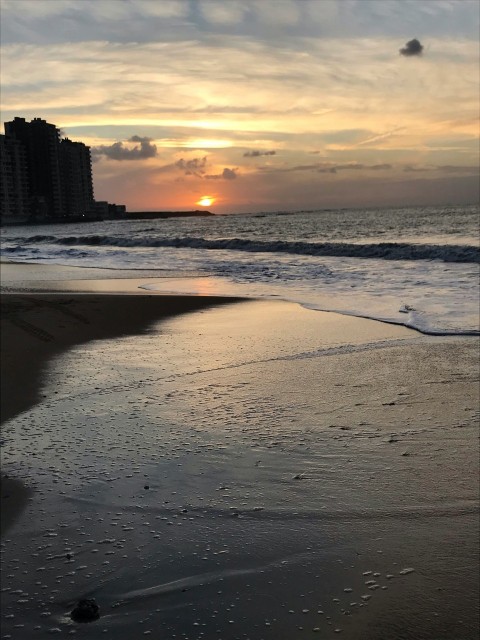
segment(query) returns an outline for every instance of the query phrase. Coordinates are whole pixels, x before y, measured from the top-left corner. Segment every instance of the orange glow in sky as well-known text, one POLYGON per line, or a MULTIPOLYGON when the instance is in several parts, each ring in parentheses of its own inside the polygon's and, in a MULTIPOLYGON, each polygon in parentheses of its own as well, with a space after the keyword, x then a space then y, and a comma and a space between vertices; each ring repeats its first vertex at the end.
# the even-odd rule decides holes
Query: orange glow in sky
POLYGON ((202 196, 195 204, 205 207, 209 207, 216 200, 212 197, 208 196, 202 196))
POLYGON ((343 0, 185 1, 85 1, 88 11, 72 12, 73 2, 65 0, 0 0, 2 20, 1 45, 2 69, 0 126, 16 117, 41 118, 63 130, 62 136, 91 146, 95 199, 126 204, 128 211, 214 209, 216 214, 336 208, 477 203, 479 196, 478 1, 390 0, 381 4, 376 0, 349 2, 343 0), (416 40, 422 49, 407 48, 416 40), (165 97, 159 110, 156 95, 165 97), (37 68, 47 71, 39 79, 37 68), (322 38, 313 37, 320 29, 322 38))

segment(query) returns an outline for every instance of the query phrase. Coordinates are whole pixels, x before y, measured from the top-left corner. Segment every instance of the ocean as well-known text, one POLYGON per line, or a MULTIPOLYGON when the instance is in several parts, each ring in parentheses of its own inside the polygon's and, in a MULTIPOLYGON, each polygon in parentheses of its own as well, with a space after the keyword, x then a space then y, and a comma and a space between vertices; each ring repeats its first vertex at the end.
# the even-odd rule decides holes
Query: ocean
POLYGON ((147 270, 163 280, 145 279, 144 289, 173 292, 282 299, 297 302, 309 308, 330 311, 404 325, 428 334, 445 335, 478 334, 480 238, 480 219, 478 205, 464 206, 326 210, 245 214, 205 217, 131 221, 127 220, 96 222, 81 224, 6 227, 2 234, 2 257, 10 261, 48 263, 116 270, 123 269, 147 270), (178 277, 165 279, 165 275, 173 273, 178 277))

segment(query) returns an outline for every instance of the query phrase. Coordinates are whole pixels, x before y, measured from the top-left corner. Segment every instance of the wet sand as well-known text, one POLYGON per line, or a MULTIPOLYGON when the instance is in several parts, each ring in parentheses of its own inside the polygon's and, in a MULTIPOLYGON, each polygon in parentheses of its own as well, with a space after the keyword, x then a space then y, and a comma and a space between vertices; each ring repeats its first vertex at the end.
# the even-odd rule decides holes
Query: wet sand
MULTIPOLYGON (((2 469, 9 477, 8 502, 19 490, 16 520, 2 508, 10 526, 2 538, 2 634, 12 638, 44 638, 52 636, 107 637, 296 639, 313 637, 466 639, 478 637, 478 342, 474 339, 428 338, 401 327, 306 310, 290 303, 230 301, 224 298, 76 293, 40 293, 22 271, 15 281, 23 283, 21 294, 5 293, 2 302, 2 469), (100 620, 84 625, 71 621, 69 611, 81 597, 94 597, 101 609, 100 620)), ((38 271, 32 279, 46 288, 52 270, 38 271)), ((54 268, 62 283, 73 275, 54 268)))
POLYGON ((6 475, 1 475, 0 480, 0 532, 2 536, 4 535, 13 523, 22 513, 32 495, 32 491, 22 481, 15 478, 10 478, 6 475))

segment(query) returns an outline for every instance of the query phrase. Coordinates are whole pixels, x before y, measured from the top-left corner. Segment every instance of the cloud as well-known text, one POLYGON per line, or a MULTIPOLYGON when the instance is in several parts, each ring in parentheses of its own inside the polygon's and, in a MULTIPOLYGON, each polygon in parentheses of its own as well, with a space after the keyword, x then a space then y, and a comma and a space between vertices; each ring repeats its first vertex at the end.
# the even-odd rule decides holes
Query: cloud
POLYGON ((75 2, 72 0, 43 0, 43 2, 38 2, 38 0, 23 0, 21 8, 16 0, 1 0, 1 9, 5 17, 9 17, 9 15, 22 15, 30 21, 41 19, 49 19, 53 16, 62 14, 74 8, 75 2))
POLYGON ((424 48, 422 44, 418 40, 414 38, 406 43, 405 47, 400 49, 399 53, 404 56, 421 56, 424 48))
POLYGON ((301 14, 301 4, 292 0, 262 0, 262 2, 255 2, 250 5, 255 13, 255 18, 262 24, 267 24, 270 26, 284 26, 299 25, 301 14))
POLYGON ((404 166, 403 171, 408 173, 409 171, 410 173, 417 172, 422 172, 431 171, 431 167, 417 165, 408 164, 404 166))
POLYGON ((236 170, 232 169, 224 168, 222 175, 223 179, 228 180, 233 180, 237 178, 236 170))
POLYGON ((203 18, 207 22, 208 22, 218 25, 232 25, 240 23, 243 21, 246 8, 237 2, 218 2, 218 0, 203 0, 198 4, 203 18))
POLYGON ((390 164, 384 163, 371 165, 355 162, 340 164, 335 164, 322 162, 320 163, 314 163, 306 165, 298 165, 290 167, 279 168, 271 167, 262 167, 260 170, 266 173, 286 173, 310 171, 320 173, 329 173, 334 174, 339 171, 350 170, 366 170, 375 171, 388 170, 394 167, 390 164))
POLYGON ((214 180, 222 179, 227 180, 235 180, 237 177, 237 169, 234 169, 224 168, 222 173, 220 174, 207 175, 203 176, 207 179, 214 180))
POLYGON ((428 165, 408 164, 403 166, 403 171, 408 173, 421 172, 428 172, 437 171, 454 174, 458 173, 478 175, 478 165, 428 165))
POLYGON ((417 32, 441 39, 459 37, 478 41, 478 2, 474 0, 429 0, 391 0, 387 2, 348 0, 231 0, 224 2, 214 0, 80 0, 1 0, 2 24, 2 43, 21 42, 82 42, 95 40, 128 43, 163 42, 173 43, 183 40, 197 43, 210 35, 227 37, 252 36, 278 47, 280 36, 282 47, 303 52, 309 38, 312 43, 321 38, 398 38, 411 31, 413 23, 417 32))
POLYGON ((396 133, 400 131, 404 131, 405 127, 396 127, 392 129, 383 133, 377 134, 354 144, 351 146, 360 146, 365 145, 385 139, 386 139, 392 136, 396 133))
POLYGON ((127 140, 131 142, 141 143, 133 147, 126 147, 123 142, 116 142, 111 145, 103 145, 92 148, 92 155, 97 158, 102 155, 111 159, 119 161, 128 160, 140 160, 157 156, 157 146, 151 143, 151 138, 134 135, 127 140))
POLYGON ((205 172, 205 168, 207 163, 207 157, 205 156, 201 158, 194 158, 190 160, 184 160, 183 158, 179 160, 175 163, 175 166, 184 172, 184 175, 193 175, 197 177, 203 177, 205 172))
POLYGON ((474 175, 478 175, 478 166, 471 166, 449 165, 436 166, 436 170, 441 171, 452 173, 471 173, 474 175))
POLYGON ((275 150, 267 151, 264 152, 256 150, 252 150, 252 151, 245 152, 242 157, 254 157, 267 156, 271 156, 276 155, 276 151, 275 150))
MULTIPOLYGON (((151 172, 155 174, 172 173, 176 173, 180 172, 187 176, 193 176, 203 178, 204 176, 207 164, 207 156, 203 156, 205 157, 188 159, 180 158, 179 160, 173 161, 167 164, 154 167, 151 167, 151 172)), ((183 180, 183 178, 178 178, 178 180, 183 180)))
POLYGON ((154 17, 163 19, 174 18, 185 18, 188 14, 188 5, 182 0, 163 0, 159 3, 158 0, 136 0, 134 6, 138 12, 137 17, 142 17, 142 12, 144 18, 148 20, 154 17))

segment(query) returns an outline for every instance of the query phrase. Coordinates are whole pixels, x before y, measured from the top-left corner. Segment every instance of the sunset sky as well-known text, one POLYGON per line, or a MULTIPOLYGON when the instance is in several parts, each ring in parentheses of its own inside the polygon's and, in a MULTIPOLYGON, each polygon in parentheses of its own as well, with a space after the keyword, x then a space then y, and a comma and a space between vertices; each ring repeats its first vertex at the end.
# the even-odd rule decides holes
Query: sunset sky
POLYGON ((2 124, 16 116, 42 118, 60 127, 64 135, 92 146, 95 198, 126 204, 129 210, 197 208, 201 198, 212 197, 210 209, 217 213, 382 205, 476 202, 478 196, 479 136, 479 2, 467 0, 5 0, 1 1, 2 124))

